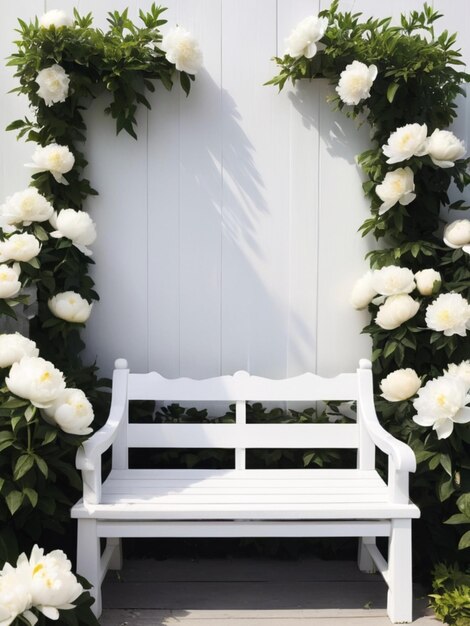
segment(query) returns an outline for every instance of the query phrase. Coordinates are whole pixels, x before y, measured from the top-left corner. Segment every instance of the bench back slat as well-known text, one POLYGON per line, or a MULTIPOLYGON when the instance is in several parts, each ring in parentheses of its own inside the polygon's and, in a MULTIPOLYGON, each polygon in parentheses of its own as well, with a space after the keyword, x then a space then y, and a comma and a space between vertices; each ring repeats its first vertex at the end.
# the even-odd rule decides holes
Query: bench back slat
POLYGON ((262 448, 266 449, 285 448, 357 448, 359 443, 359 433, 357 424, 205 424, 129 424, 128 429, 128 445, 132 448, 245 448, 262 448))
MULTIPOLYGON (((129 448, 217 448, 234 450, 236 469, 243 469, 245 465, 245 450, 250 449, 286 449, 353 448, 358 449, 358 464, 361 469, 373 469, 375 462, 375 447, 361 425, 361 409, 359 401, 359 373, 344 373, 332 378, 325 378, 309 373, 288 379, 274 380, 250 375, 246 372, 240 371, 233 375, 200 380, 185 378, 167 379, 155 372, 145 374, 129 373, 126 361, 121 361, 117 369, 115 383, 120 384, 119 372, 125 370, 128 400, 149 400, 166 404, 175 402, 191 406, 193 402, 236 404, 236 423, 159 423, 123 424, 113 447, 113 469, 124 469, 128 467, 127 452, 129 448), (339 401, 356 401, 358 405, 358 421, 349 424, 321 423, 246 423, 246 402, 299 402, 312 406, 317 402, 326 400, 339 401)), ((372 394, 372 377, 370 376, 370 389, 372 394)))
POLYGON ((167 379, 155 372, 144 374, 129 374, 128 393, 129 400, 156 400, 186 402, 212 401, 217 402, 256 401, 266 401, 287 402, 291 401, 312 402, 324 400, 356 400, 358 396, 357 374, 348 373, 339 375, 334 378, 323 378, 310 373, 287 379, 275 380, 250 375, 246 372, 238 372, 234 375, 200 380, 185 378, 167 379))

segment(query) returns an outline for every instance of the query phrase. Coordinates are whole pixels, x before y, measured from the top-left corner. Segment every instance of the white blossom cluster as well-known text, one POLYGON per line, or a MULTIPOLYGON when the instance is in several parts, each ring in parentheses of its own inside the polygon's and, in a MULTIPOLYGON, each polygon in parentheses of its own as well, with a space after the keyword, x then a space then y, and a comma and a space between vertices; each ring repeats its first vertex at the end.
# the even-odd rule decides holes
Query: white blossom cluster
POLYGON ((398 402, 410 399, 417 394, 417 396, 413 401, 413 406, 416 412, 412 419, 419 425, 425 427, 431 427, 436 431, 437 437, 441 439, 449 437, 453 430, 454 424, 464 424, 470 422, 470 408, 466 406, 470 401, 470 361, 466 360, 459 364, 451 363, 443 375, 429 381, 421 388, 422 381, 414 369, 408 368, 395 370, 381 381, 380 386, 383 398, 391 402, 398 402))
MULTIPOLYGON (((416 315, 421 304, 409 294, 416 289, 421 296, 429 296, 435 294, 441 285, 441 275, 435 270, 430 268, 419 271, 415 274, 407 268, 390 265, 377 270, 370 270, 358 280, 353 288, 351 296, 351 304, 358 310, 364 309, 371 303, 380 305, 374 321, 384 330, 393 330, 416 315)), ((447 336, 458 335, 465 336, 470 326, 470 303, 458 293, 451 292, 439 294, 426 308, 426 324, 429 329, 443 333, 447 336)))
MULTIPOLYGON (((412 419, 422 427, 433 427, 439 439, 448 437, 452 432, 455 423, 470 423, 470 408, 466 407, 470 400, 470 361, 464 361, 459 364, 450 364, 442 376, 429 381, 422 387, 422 380, 413 368, 396 369, 383 379, 380 384, 382 395, 389 402, 407 401, 417 394, 413 404, 416 414, 412 419)), ((375 320, 376 324, 386 330, 394 330, 417 314, 421 303, 410 295, 415 290, 422 296, 434 296, 441 287, 441 275, 432 268, 422 270, 414 274, 410 269, 391 265, 367 273, 355 283, 350 301, 356 309, 363 309, 371 303, 379 305, 375 320)), ((425 320, 427 328, 436 332, 441 332, 446 336, 465 336, 470 326, 470 303, 459 293, 451 292, 438 294, 426 307, 425 320)))
MULTIPOLYGON (((369 66, 355 59, 351 64, 347 65, 345 69, 341 74, 336 90, 342 102, 348 105, 356 105, 370 96, 370 91, 378 73, 377 67, 373 63, 369 66)), ((312 15, 303 19, 292 31, 286 41, 286 47, 285 54, 295 59, 303 58, 312 59, 318 51, 318 45, 328 28, 328 18, 312 15)))
POLYGON ((59 610, 75 609, 74 603, 83 592, 83 588, 71 570, 71 564, 62 550, 56 550, 44 555, 44 550, 34 545, 29 560, 24 552, 18 559, 15 567, 7 563, 0 572, 0 625, 8 626, 17 618, 21 617, 22 622, 34 626, 39 620, 31 609, 35 609, 41 613, 47 618, 54 621, 59 619, 59 610))
MULTIPOLYGON (((22 287, 20 262, 32 263, 41 251, 41 243, 33 234, 20 231, 31 224, 49 222, 54 229, 49 235, 53 238, 68 238, 74 246, 86 255, 91 255, 91 251, 88 247, 96 240, 96 228, 94 222, 86 212, 72 209, 63 209, 57 213, 49 200, 40 194, 36 188, 30 187, 9 197, 0 208, 0 226, 3 232, 3 239, 0 243, 0 299, 11 299, 19 294, 22 287)), ((55 144, 51 144, 45 147, 38 146, 34 154, 32 167, 37 171, 50 171, 57 181, 67 184, 64 174, 71 170, 74 164, 74 157, 68 147, 55 144)), ((49 307, 53 314, 65 321, 83 323, 88 319, 91 311, 91 304, 75 292, 63 292, 55 295, 49 302, 49 307)))
POLYGON ((63 373, 50 362, 40 357, 36 343, 18 333, 5 333, 0 335, 0 368, 10 368, 5 383, 9 391, 19 397, 28 400, 34 406, 40 409, 43 417, 46 421, 57 426, 66 433, 83 436, 92 433, 90 426, 94 417, 93 407, 81 389, 67 388, 63 373))
MULTIPOLYGON (((426 124, 413 123, 399 128, 390 135, 387 143, 382 148, 388 164, 401 163, 415 157, 423 157, 427 155, 435 166, 444 169, 454 167, 456 162, 464 157, 466 153, 466 149, 463 143, 450 131, 437 129, 428 137, 426 124)), ((404 206, 408 205, 416 198, 414 178, 414 173, 410 166, 405 166, 386 173, 382 182, 376 186, 375 191, 382 203, 378 210, 381 216, 398 203, 404 206)), ((463 229, 461 225, 456 228, 454 239, 459 242, 452 246, 452 236, 446 243, 452 247, 463 247, 470 243, 470 232, 462 233, 463 229)))

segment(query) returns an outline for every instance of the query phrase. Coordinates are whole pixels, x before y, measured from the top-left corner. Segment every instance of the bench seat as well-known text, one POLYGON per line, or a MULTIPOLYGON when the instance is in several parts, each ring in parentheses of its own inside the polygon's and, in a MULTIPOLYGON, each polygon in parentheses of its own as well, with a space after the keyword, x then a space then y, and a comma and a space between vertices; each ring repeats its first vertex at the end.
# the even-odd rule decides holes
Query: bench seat
POLYGON ((364 471, 343 469, 333 470, 313 469, 309 470, 113 470, 103 484, 101 502, 96 505, 77 503, 72 511, 75 518, 92 517, 96 519, 163 519, 167 520, 210 519, 254 519, 258 520, 281 519, 319 520, 332 518, 345 519, 419 518, 419 510, 414 504, 398 504, 390 503, 388 487, 375 470, 364 471))

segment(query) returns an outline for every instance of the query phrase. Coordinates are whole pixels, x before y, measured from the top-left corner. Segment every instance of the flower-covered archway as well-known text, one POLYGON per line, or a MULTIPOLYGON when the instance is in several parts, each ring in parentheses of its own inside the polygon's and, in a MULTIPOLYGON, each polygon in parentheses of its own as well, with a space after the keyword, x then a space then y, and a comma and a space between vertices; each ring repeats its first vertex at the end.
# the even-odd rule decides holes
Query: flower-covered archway
POLYGON ((440 560, 465 562, 465 554, 470 546, 470 411, 469 404, 470 374, 470 220, 466 217, 447 222, 442 211, 468 211, 465 200, 449 201, 449 189, 453 184, 461 192, 470 181, 465 145, 447 128, 456 116, 456 99, 470 75, 463 71, 460 52, 455 48, 456 36, 435 30, 440 15, 429 6, 401 18, 400 26, 392 25, 391 18, 362 20, 362 14, 339 13, 337 0, 329 9, 303 19, 288 37, 285 57, 276 58, 280 73, 269 82, 282 89, 287 81, 325 77, 335 86, 332 105, 360 123, 368 122, 371 129, 371 147, 356 158, 367 179, 362 185, 372 211, 360 229, 363 235, 371 233, 381 246, 368 254, 371 267, 352 288, 351 305, 357 309, 369 308, 371 323, 363 330, 372 337, 377 404, 387 429, 413 446, 419 464, 412 495, 421 508, 423 518, 416 537, 417 557, 427 566, 440 560))
POLYGON ((97 194, 84 174, 87 162, 82 148, 87 136, 83 112, 101 90, 111 93, 111 101, 105 112, 115 120, 117 133, 124 130, 136 139, 136 112, 139 106, 151 108, 144 91, 154 91, 156 79, 171 91, 176 78, 187 95, 203 59, 195 38, 181 26, 159 31, 166 23, 161 14, 166 10, 153 4, 149 12, 139 11, 140 25, 133 24, 126 11, 110 13, 106 32, 93 27, 91 14, 70 16, 61 11, 50 11, 30 24, 19 20, 17 51, 10 58, 20 85, 15 91, 28 97, 32 114, 11 123, 8 128, 35 145, 28 168, 33 172, 30 186, 11 195, 0 208, 0 315, 15 319, 22 307, 37 308, 29 325, 29 337, 13 331, 0 334, 0 364, 2 379, 0 398, 0 562, 8 562, 0 577, 0 623, 32 623, 58 619, 60 608, 65 611, 60 618, 69 623, 97 623, 89 609, 91 600, 70 571, 70 563, 62 552, 47 554, 36 546, 28 559, 23 553, 15 568, 7 564, 47 535, 57 538, 69 521, 69 509, 82 485, 74 464, 76 450, 106 415, 109 381, 99 379, 96 366, 83 364, 81 332, 98 297, 89 273, 93 244, 97 236, 95 225, 83 206, 89 197, 97 194), (61 587, 62 593, 47 592, 47 588, 61 587), (8 594, 19 585, 24 593, 8 594), (71 618, 66 611, 77 606, 71 618))

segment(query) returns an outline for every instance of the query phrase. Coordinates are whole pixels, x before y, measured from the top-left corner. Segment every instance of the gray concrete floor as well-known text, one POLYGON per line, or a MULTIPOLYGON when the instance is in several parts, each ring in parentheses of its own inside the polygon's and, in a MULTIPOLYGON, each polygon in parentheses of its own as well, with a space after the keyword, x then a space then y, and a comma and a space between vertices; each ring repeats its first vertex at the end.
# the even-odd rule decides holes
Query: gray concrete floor
MULTIPOLYGON (((288 561, 265 559, 206 559, 195 561, 179 559, 127 561, 121 573, 109 572, 103 587, 104 612, 100 620, 101 626, 169 626, 183 623, 187 626, 302 626, 390 626, 386 613, 386 586, 379 575, 359 573, 354 562, 311 559, 288 561)), ((436 626, 440 624, 426 607, 427 599, 420 588, 415 588, 415 625, 420 626, 436 626)))

